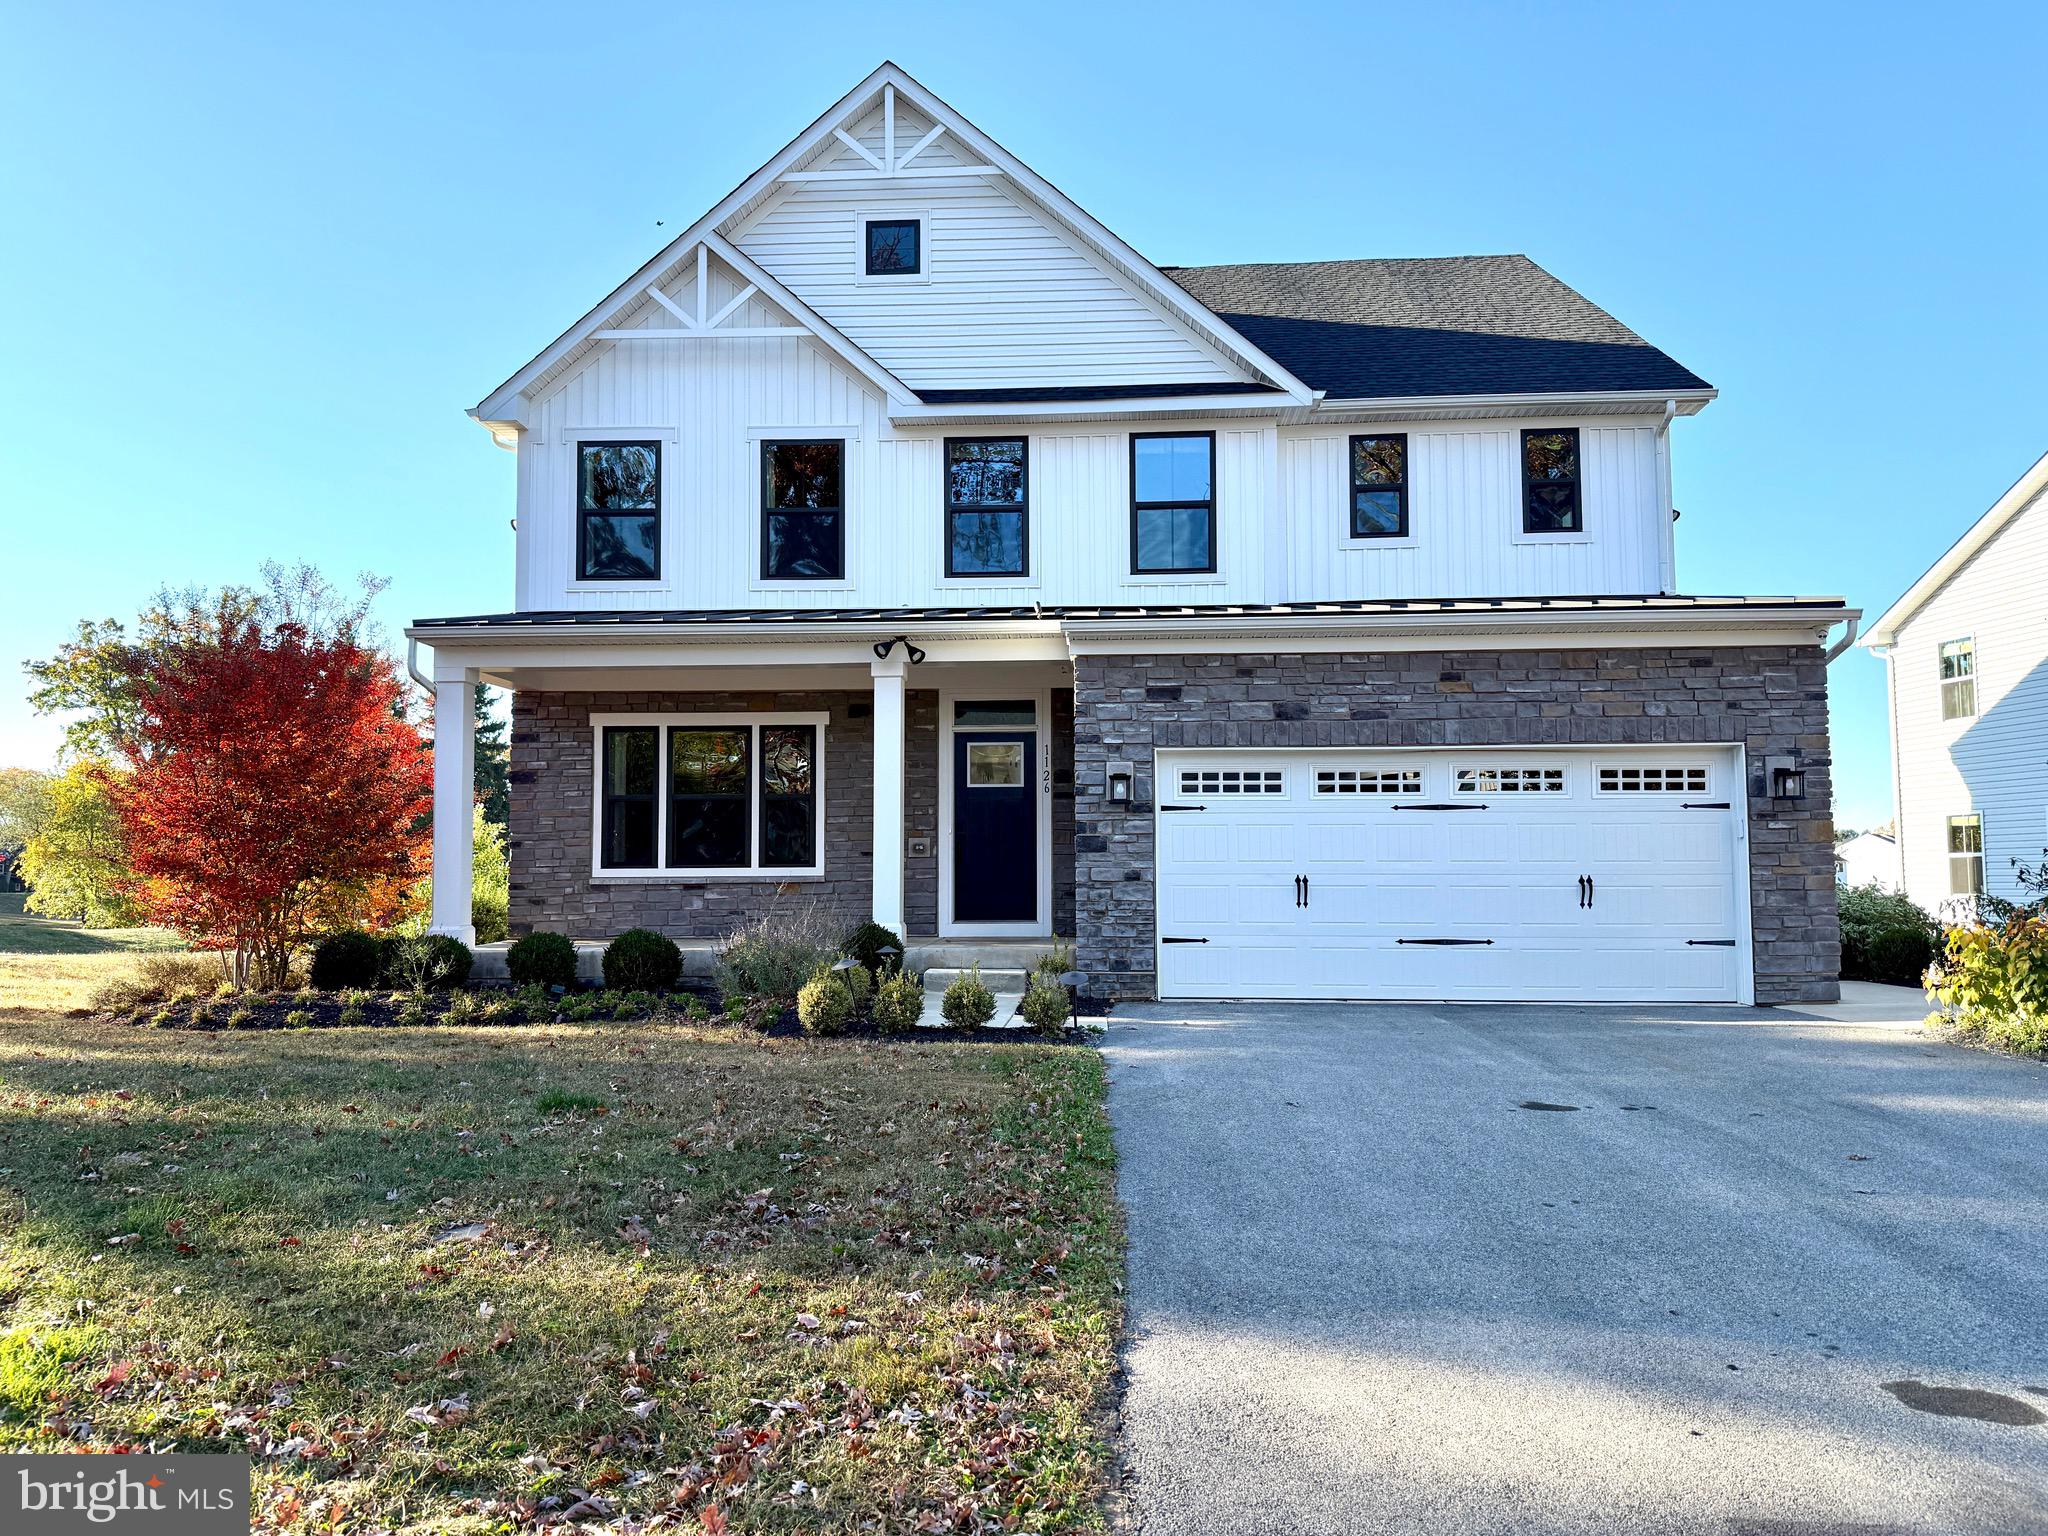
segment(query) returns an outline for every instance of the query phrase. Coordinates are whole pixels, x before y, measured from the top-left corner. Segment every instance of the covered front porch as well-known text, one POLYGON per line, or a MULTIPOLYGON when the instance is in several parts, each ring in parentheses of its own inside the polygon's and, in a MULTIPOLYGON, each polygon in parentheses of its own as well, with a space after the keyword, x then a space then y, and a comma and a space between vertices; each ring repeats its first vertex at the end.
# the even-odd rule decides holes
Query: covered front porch
MULTIPOLYGON (((685 946, 687 966, 707 966, 717 939, 766 914, 809 915, 845 930, 868 918, 904 935, 920 968, 1003 960, 962 945, 1043 946, 1074 931, 1074 752, 1072 666, 1056 623, 919 627, 914 643, 881 617, 867 624, 739 621, 708 634, 700 621, 681 634, 608 632, 542 615, 518 626, 434 626, 431 681, 437 713, 435 869, 468 870, 471 861, 472 689, 479 680, 511 690, 510 930, 559 932, 597 948, 626 928, 654 928, 685 946)), ((435 881, 432 929, 474 943, 468 879, 435 881)))

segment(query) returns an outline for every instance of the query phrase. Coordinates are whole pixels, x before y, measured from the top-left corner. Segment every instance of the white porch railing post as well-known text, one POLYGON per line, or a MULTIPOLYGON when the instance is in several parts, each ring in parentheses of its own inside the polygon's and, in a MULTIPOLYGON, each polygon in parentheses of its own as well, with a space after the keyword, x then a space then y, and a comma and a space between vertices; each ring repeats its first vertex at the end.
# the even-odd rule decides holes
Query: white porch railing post
POLYGON ((434 688, 433 876, 430 932, 455 937, 467 945, 475 942, 472 906, 474 775, 474 673, 451 679, 436 677, 434 688))
POLYGON ((873 787, 872 920, 904 936, 905 734, 905 683, 908 661, 901 654, 872 663, 873 695, 873 787))

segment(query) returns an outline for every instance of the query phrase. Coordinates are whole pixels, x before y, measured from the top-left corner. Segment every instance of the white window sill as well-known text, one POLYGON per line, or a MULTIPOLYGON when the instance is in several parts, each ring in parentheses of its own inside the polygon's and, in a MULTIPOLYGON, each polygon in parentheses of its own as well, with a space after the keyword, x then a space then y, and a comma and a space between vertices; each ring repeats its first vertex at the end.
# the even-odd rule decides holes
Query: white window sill
POLYGON ((1390 550, 1408 550, 1418 548, 1420 541, 1414 535, 1403 537, 1343 538, 1335 546, 1338 553, 1345 554, 1356 554, 1390 550))
POLYGON ((1146 572, 1142 573, 1128 573, 1122 578, 1123 584, 1149 586, 1172 585, 1227 585, 1228 577, 1221 572, 1193 572, 1185 573, 1163 572, 1146 572))
POLYGON ((1518 545, 1535 546, 1560 545, 1587 545, 1597 542, 1589 532, 1569 533, 1540 533, 1516 532, 1511 535, 1511 542, 1518 545))
POLYGON ((719 880, 770 881, 789 883, 823 880, 823 869, 754 869, 720 868, 701 870, 599 870, 592 873, 592 882, 598 884, 623 883, 641 883, 696 884, 719 880))

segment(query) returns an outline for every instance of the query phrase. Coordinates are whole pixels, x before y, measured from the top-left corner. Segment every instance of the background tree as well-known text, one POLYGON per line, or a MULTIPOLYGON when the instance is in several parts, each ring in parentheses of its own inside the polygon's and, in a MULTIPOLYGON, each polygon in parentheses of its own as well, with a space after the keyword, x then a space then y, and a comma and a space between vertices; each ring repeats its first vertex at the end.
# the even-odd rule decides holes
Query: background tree
POLYGON ((135 769, 125 781, 108 779, 135 870, 134 896, 146 914, 207 946, 231 951, 236 985, 282 985, 292 949, 306 940, 323 905, 345 892, 416 880, 429 862, 421 827, 431 800, 431 764, 426 746, 406 715, 407 695, 389 656, 358 642, 356 624, 310 626, 292 615, 245 614, 224 596, 209 633, 179 638, 149 656, 130 658, 131 720, 119 743, 135 769))
POLYGON ((499 828, 509 824, 509 721, 494 709, 493 689, 479 681, 474 695, 474 787, 485 821, 499 828))
POLYGON ((35 775, 40 784, 20 786, 19 793, 10 797, 10 818, 19 818, 25 834, 19 873, 32 886, 25 905, 33 913, 101 928, 134 924, 138 912, 131 894, 134 878, 126 853, 123 828, 112 797, 122 775, 101 759, 89 758, 72 763, 62 775, 35 775))

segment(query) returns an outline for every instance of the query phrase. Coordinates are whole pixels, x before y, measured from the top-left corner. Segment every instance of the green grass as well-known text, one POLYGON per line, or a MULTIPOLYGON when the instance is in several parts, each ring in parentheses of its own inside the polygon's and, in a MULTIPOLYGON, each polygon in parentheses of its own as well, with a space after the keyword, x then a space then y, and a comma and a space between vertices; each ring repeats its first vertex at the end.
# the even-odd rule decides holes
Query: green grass
POLYGON ((1120 1318, 1121 1248, 1100 1056, 1086 1048, 765 1039, 725 1029, 659 1024, 201 1035, 19 1013, 0 1018, 0 1452, 152 1442, 167 1450, 255 1452, 259 1526, 476 1533, 522 1527, 543 1497, 602 1499, 602 1518, 669 1513, 684 1533, 714 1507, 734 1531, 1098 1530, 1106 1450, 1103 1414, 1120 1318))
POLYGON ((183 942, 168 931, 152 928, 90 930, 75 923, 42 918, 25 912, 23 893, 0 893, 0 1010, 15 1008, 39 1011, 58 1011, 86 1006, 96 988, 129 972, 137 954, 184 948, 183 942))

